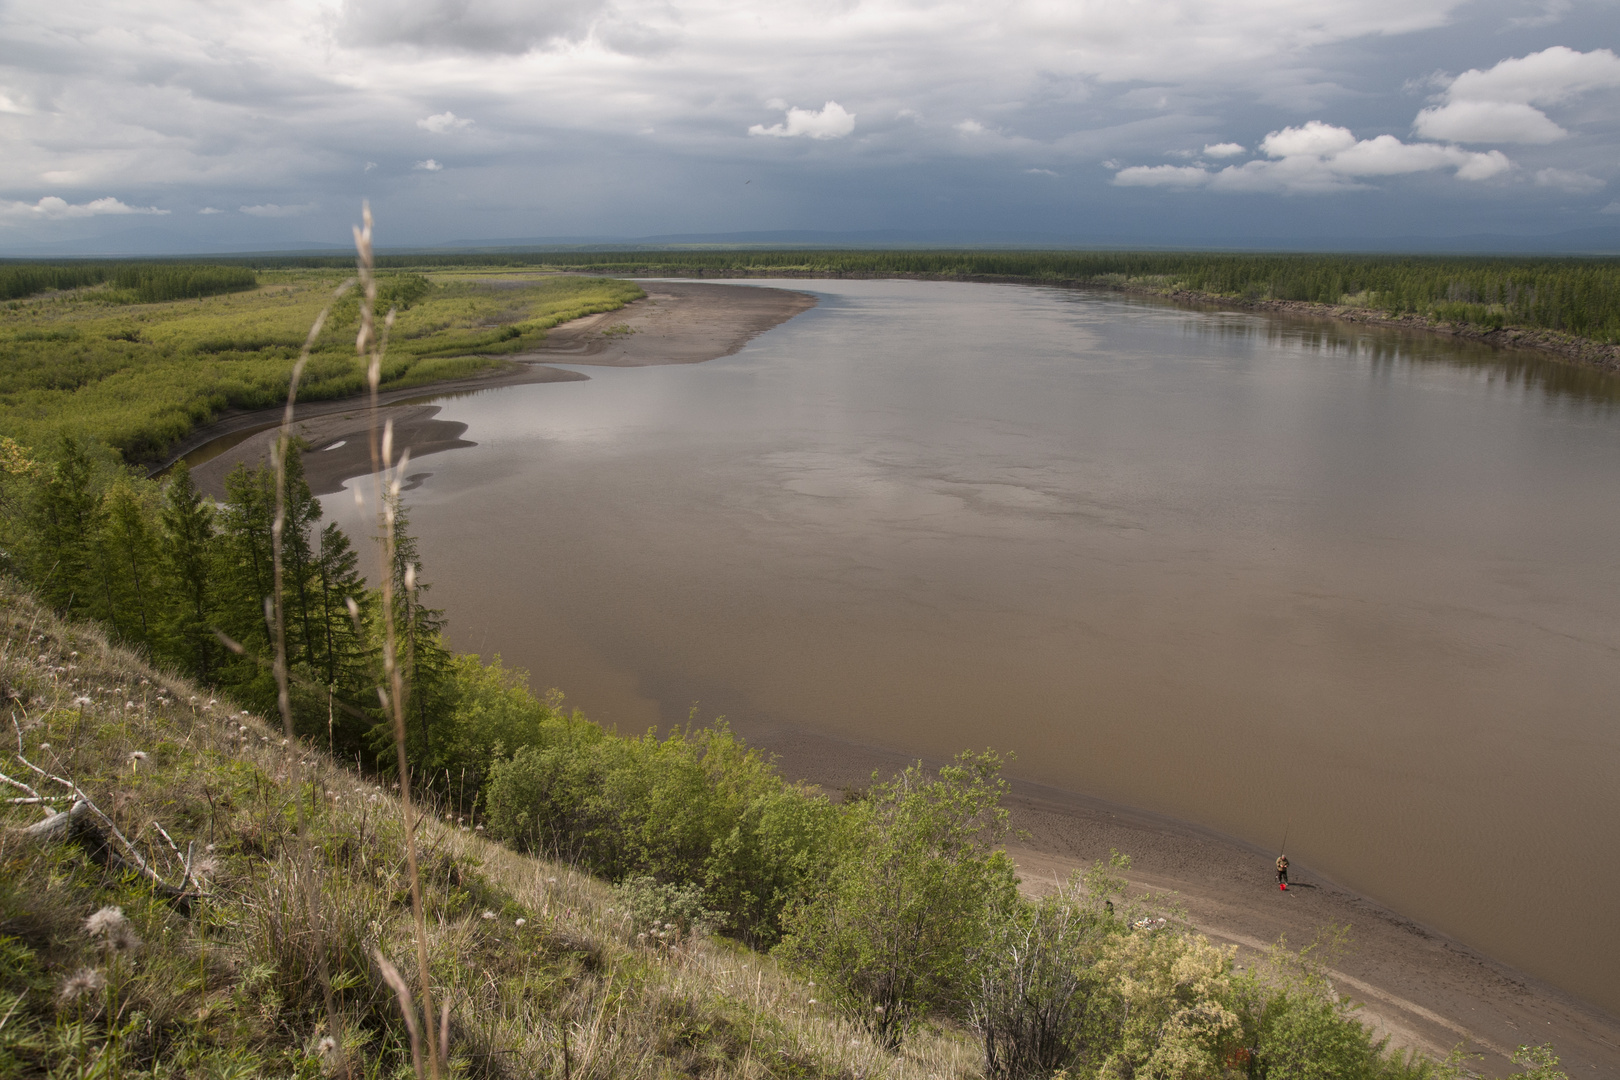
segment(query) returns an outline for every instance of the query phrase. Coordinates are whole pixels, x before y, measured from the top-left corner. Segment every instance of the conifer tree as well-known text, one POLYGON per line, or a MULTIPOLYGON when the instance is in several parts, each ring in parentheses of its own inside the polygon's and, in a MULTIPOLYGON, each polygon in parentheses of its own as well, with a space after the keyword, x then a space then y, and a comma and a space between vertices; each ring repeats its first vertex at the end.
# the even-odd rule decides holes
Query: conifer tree
POLYGON ((96 544, 96 561, 103 577, 104 617, 124 643, 149 651, 160 637, 162 606, 158 582, 160 555, 156 526, 155 487, 146 482, 124 474, 115 481, 104 497, 99 535, 96 544))
POLYGON ((89 595, 94 586, 94 540, 100 531, 100 501, 94 489, 93 464, 83 444, 69 436, 62 436, 55 459, 36 488, 28 516, 31 536, 27 561, 30 576, 45 601, 65 615, 92 606, 89 595))
POLYGON ((218 644, 212 632, 217 616, 215 609, 215 527, 213 506, 196 488, 187 465, 183 461, 176 466, 166 490, 159 514, 165 575, 167 625, 165 637, 169 656, 202 682, 212 681, 217 664, 218 644))

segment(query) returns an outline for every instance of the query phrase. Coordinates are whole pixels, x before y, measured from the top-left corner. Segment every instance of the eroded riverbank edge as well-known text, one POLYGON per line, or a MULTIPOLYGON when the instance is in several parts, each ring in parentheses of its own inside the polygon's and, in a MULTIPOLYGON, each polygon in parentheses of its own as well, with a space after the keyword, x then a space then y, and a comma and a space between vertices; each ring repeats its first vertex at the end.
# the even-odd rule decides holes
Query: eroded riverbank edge
MULTIPOLYGON (((1620 371, 1620 344, 1609 345, 1553 330, 1508 326, 1495 330, 1437 321, 1415 314, 1392 316, 1369 308, 1284 300, 1239 298, 1183 289, 1162 289, 1086 279, 1040 278, 1004 275, 935 274, 895 272, 877 273, 859 272, 837 273, 751 269, 734 271, 714 270, 682 275, 675 271, 661 270, 657 277, 689 277, 693 279, 874 280, 945 281, 1051 287, 1106 292, 1168 300, 1190 307, 1282 314, 1441 335, 1479 342, 1506 349, 1529 349, 1612 372, 1620 371)), ((623 278, 636 281, 638 275, 626 273, 623 278)))

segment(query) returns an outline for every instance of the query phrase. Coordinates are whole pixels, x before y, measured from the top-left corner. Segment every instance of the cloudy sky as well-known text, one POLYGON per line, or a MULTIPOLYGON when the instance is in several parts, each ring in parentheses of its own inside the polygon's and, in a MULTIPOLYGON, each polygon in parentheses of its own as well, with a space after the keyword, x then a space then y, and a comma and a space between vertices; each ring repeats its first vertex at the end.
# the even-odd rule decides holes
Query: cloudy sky
POLYGON ((373 200, 382 244, 780 230, 889 230, 1022 240, 1038 236, 1158 243, 1189 239, 1546 233, 1620 224, 1620 0, 489 0, 2 0, 0 25, 0 252, 249 249, 343 241, 363 196, 373 200))

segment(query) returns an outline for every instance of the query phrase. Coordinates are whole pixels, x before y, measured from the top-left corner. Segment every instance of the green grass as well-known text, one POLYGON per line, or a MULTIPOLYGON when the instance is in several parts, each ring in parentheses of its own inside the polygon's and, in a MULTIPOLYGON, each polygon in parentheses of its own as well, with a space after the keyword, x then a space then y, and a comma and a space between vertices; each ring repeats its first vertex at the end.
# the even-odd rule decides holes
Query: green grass
MULTIPOLYGON (((184 290, 217 278, 223 282, 249 272, 243 268, 171 267, 144 278, 115 269, 101 282, 0 307, 0 432, 32 446, 46 443, 57 431, 107 443, 131 461, 153 461, 192 430, 227 410, 264 408, 284 400, 291 366, 317 313, 328 303, 342 276, 332 271, 266 271, 251 291, 156 303, 129 303, 137 288, 184 290)), ((542 340, 546 330, 576 317, 617 309, 644 294, 634 284, 606 279, 505 274, 496 280, 469 274, 433 276, 384 275, 381 292, 401 307, 382 374, 385 388, 405 388, 490 370, 542 340)), ((352 348, 359 310, 353 295, 338 303, 315 348, 300 396, 304 401, 344 397, 361 392, 364 374, 352 348)))
MULTIPOLYGON (((409 1043, 399 1007, 373 956, 380 949, 415 989, 411 913, 399 801, 307 746, 285 747, 277 729, 196 687, 153 670, 90 626, 62 622, 0 578, 0 679, 9 692, 6 743, 82 788, 165 879, 181 882, 182 866, 155 828, 165 828, 207 887, 189 915, 162 901, 145 878, 101 869, 74 846, 41 846, 23 838, 19 828, 42 817, 36 805, 0 807, 0 1076, 313 1078, 331 1074, 319 1043, 329 1033, 317 966, 317 931, 326 944, 330 980, 355 1078, 410 1076, 409 1043), (119 906, 140 945, 114 953, 85 929, 91 913, 119 906), (300 803, 308 814, 318 910, 305 909, 295 813, 300 803)), ((864 1029, 813 1001, 818 992, 762 955, 704 934, 672 933, 651 944, 639 938, 627 895, 567 866, 521 856, 452 821, 440 808, 419 829, 434 1000, 448 1003, 452 1075, 471 1077, 892 1077, 896 1079, 973 1076, 978 1052, 961 1030, 925 1031, 899 1056, 883 1050, 864 1029)), ((31 775, 15 753, 4 752, 0 772, 55 794, 64 790, 31 775)))

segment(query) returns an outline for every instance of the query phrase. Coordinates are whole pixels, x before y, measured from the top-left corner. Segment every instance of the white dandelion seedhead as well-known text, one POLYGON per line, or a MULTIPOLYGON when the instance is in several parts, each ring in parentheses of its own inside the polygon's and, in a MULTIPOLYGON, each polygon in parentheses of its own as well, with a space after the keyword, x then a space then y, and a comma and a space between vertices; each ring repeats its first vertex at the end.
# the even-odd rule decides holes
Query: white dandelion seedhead
POLYGON ((808 1004, 812 1006, 818 1004, 818 1000, 815 998, 808 999, 808 1004))
POLYGON ((335 1039, 330 1036, 324 1036, 319 1042, 317 1046, 317 1053, 323 1057, 330 1055, 335 1050, 337 1045, 335 1039))
POLYGON ((90 937, 104 937, 127 926, 127 920, 121 907, 108 905, 98 910, 87 918, 84 929, 90 937))
POLYGON ((65 1003, 71 1002, 83 997, 99 993, 105 988, 106 982, 105 976, 98 970, 91 968, 84 968, 70 976, 64 981, 59 993, 59 999, 65 1003))
POLYGON ((128 760, 131 764, 132 770, 138 771, 141 765, 149 760, 149 756, 145 751, 136 750, 129 753, 128 760))
POLYGON ((496 914, 492 911, 486 909, 481 916, 484 920, 492 920, 496 918, 496 914))
POLYGON ((88 695, 81 695, 73 699, 73 704, 82 708, 93 704, 93 700, 88 695))
POLYGON ((515 926, 520 927, 524 926, 527 922, 526 918, 519 917, 515 921, 515 926))

